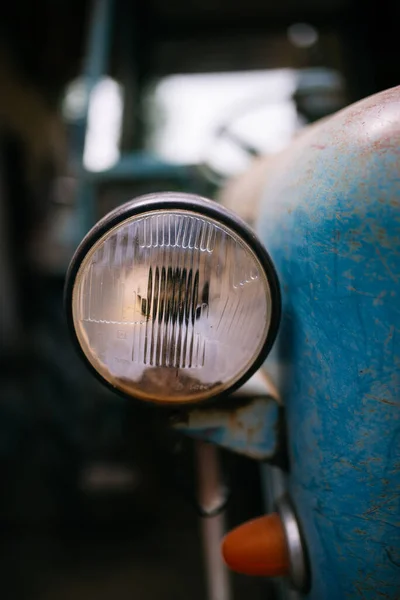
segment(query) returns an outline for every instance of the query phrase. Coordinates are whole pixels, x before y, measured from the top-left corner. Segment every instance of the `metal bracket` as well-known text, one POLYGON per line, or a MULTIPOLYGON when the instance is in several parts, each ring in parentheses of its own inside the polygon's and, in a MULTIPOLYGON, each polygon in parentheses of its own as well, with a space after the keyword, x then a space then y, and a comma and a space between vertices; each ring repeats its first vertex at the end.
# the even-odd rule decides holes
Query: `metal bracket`
POLYGON ((190 409, 177 415, 172 424, 174 428, 192 437, 212 443, 248 457, 259 460, 274 461, 281 450, 281 438, 282 410, 275 397, 275 392, 263 374, 258 372, 239 390, 216 405, 190 409))

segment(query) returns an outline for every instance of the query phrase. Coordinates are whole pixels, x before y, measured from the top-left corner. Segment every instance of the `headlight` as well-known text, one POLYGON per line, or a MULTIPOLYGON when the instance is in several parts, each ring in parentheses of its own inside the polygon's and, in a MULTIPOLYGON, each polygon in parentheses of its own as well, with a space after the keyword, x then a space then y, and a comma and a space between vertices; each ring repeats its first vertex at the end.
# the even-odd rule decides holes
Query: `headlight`
POLYGON ((110 213, 91 230, 75 253, 68 272, 65 293, 66 307, 73 334, 87 362, 105 382, 126 395, 145 401, 168 404, 198 402, 234 389, 243 383, 263 362, 275 338, 279 322, 280 308, 279 286, 271 260, 250 229, 235 216, 213 202, 189 194, 161 193, 138 198, 110 213))

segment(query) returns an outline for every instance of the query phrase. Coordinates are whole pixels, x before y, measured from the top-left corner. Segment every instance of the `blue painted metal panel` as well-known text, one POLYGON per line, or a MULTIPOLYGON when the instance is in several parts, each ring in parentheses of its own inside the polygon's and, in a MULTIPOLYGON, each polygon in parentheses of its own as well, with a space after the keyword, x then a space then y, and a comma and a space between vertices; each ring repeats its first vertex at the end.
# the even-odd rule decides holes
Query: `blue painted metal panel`
POLYGON ((289 149, 276 159, 274 174, 266 184, 259 231, 277 267, 283 291, 283 322, 275 351, 269 360, 268 367, 277 377, 286 405, 290 463, 289 488, 302 525, 311 560, 312 582, 309 598, 317 600, 400 598, 400 87, 356 104, 300 136, 289 149))

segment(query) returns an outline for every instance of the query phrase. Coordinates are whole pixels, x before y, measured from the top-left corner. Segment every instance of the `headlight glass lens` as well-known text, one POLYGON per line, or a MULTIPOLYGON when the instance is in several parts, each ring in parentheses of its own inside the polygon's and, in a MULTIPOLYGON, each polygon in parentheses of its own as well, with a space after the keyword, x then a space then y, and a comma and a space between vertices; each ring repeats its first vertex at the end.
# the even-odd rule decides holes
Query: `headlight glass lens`
POLYGON ((121 391, 138 399, 160 403, 187 403, 200 401, 220 393, 238 381, 255 361, 266 341, 271 319, 271 292, 266 274, 255 253, 234 231, 210 217, 189 211, 177 210, 153 210, 125 219, 97 240, 84 258, 77 272, 72 293, 72 312, 74 328, 82 350, 91 364, 106 381, 121 391))

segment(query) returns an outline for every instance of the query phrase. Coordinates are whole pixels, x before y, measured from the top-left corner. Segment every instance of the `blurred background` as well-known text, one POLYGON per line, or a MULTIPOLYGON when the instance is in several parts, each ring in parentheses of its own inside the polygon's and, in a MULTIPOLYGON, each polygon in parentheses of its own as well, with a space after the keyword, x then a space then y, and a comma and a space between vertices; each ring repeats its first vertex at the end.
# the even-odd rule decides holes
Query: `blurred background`
MULTIPOLYGON (((228 178, 244 173, 255 158, 282 150, 301 127, 329 114, 358 99, 398 83, 398 4, 341 0, 113 0, 16 0, 2 3, 0 26, 0 497, 1 595, 5 600, 124 599, 155 600, 211 599, 207 591, 206 555, 203 550, 201 521, 192 498, 197 492, 196 449, 190 441, 173 436, 156 413, 114 396, 88 374, 71 346, 62 305, 63 282, 70 257, 85 232, 107 211, 136 195, 157 190, 185 190, 216 197, 228 178)), ((264 512, 259 466, 248 459, 226 454, 219 457, 230 478, 231 497, 225 516, 228 528, 264 512)), ((267 582, 234 575, 228 597, 249 600, 274 598, 267 582)))

